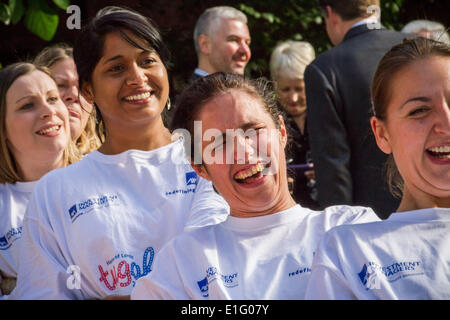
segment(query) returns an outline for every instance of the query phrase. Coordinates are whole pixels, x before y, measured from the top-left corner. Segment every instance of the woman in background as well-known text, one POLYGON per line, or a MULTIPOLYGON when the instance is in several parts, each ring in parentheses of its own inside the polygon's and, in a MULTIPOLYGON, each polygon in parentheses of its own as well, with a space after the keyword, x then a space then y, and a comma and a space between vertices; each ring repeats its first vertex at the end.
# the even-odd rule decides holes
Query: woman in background
POLYGON ((72 138, 82 155, 87 154, 98 148, 101 144, 96 128, 96 111, 92 104, 88 103, 79 92, 78 73, 73 58, 73 49, 65 44, 57 44, 46 48, 38 54, 34 60, 34 64, 49 68, 58 86, 60 96, 68 108, 70 117, 71 134, 72 138))
POLYGON ((390 156, 389 175, 392 189, 401 193, 401 201, 397 211, 384 221, 351 226, 341 226, 333 229, 326 234, 320 244, 313 263, 311 279, 307 292, 307 299, 450 299, 450 296, 450 193, 450 45, 424 38, 416 38, 395 46, 382 58, 375 74, 371 89, 374 113, 370 123, 379 148, 390 156))
POLYGON ((50 75, 49 71, 29 63, 17 63, 9 66, 0 71, 0 227, 0 298, 5 298, 11 292, 15 285, 19 260, 23 257, 19 252, 19 244, 22 234, 22 224, 27 205, 33 189, 36 183, 40 178, 53 169, 60 168, 78 160, 76 149, 70 141, 70 130, 68 110, 59 97, 57 85, 50 75))
POLYGON ((293 178, 289 178, 293 184, 293 195, 295 200, 303 206, 313 209, 317 209, 318 205, 316 201, 316 193, 313 168, 306 124, 307 109, 306 100, 304 78, 305 67, 315 59, 315 53, 311 43, 300 41, 294 41, 288 40, 276 46, 271 56, 270 65, 271 78, 274 83, 275 90, 279 104, 285 113, 285 120, 291 142, 290 147, 287 151, 287 158, 288 170, 293 173, 293 178))

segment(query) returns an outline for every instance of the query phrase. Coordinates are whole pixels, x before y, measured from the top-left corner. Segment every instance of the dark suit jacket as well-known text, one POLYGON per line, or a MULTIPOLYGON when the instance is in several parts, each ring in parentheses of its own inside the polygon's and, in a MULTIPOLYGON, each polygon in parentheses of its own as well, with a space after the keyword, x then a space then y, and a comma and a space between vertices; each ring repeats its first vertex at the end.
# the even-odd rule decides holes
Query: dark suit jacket
POLYGON ((200 78, 202 78, 202 76, 194 72, 191 76, 188 82, 188 83, 192 83, 196 80, 200 78))
POLYGON ((392 46, 401 42, 408 35, 386 29, 370 30, 365 24, 349 30, 342 43, 318 56, 305 70, 305 81, 308 112, 308 126, 310 143, 316 176, 319 204, 324 207, 336 204, 362 205, 371 207, 382 219, 386 218, 398 208, 399 201, 389 193, 383 169, 387 156, 378 149, 370 127, 371 107, 370 90, 371 82, 379 61, 392 46))

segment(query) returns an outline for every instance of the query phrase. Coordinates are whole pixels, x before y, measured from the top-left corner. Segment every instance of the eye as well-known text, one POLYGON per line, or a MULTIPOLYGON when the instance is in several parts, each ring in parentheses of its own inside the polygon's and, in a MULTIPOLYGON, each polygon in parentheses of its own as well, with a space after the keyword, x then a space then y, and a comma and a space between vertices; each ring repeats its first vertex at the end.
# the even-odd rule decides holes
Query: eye
POLYGON ((425 114, 426 112, 430 110, 430 108, 425 106, 423 106, 415 108, 408 113, 408 116, 417 116, 425 114))
POLYGON ((58 101, 59 99, 59 97, 57 96, 52 96, 50 97, 49 97, 47 101, 51 103, 54 103, 58 101))
POLYGON ((111 67, 108 70, 108 72, 113 73, 120 73, 124 69, 122 65, 115 65, 111 67))
POLYGON ((147 58, 145 59, 141 62, 141 65, 144 67, 148 66, 146 67, 150 66, 156 62, 157 61, 153 58, 147 58))
POLYGON ((18 109, 21 110, 28 110, 32 108, 33 108, 34 104, 32 103, 27 103, 23 105, 18 109))

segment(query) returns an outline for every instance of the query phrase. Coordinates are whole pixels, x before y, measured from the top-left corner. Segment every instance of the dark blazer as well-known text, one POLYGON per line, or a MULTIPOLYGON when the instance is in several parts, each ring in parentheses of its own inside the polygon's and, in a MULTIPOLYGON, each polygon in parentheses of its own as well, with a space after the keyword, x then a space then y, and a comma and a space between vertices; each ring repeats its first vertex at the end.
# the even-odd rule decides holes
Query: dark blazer
POLYGON ((200 78, 202 78, 202 76, 194 72, 191 76, 188 81, 188 83, 192 83, 196 80, 200 78))
POLYGON ((393 46, 401 42, 408 35, 385 29, 369 30, 365 24, 349 30, 340 44, 318 56, 305 70, 305 81, 308 112, 308 126, 310 143, 316 176, 319 204, 324 207, 337 204, 361 205, 371 207, 383 220, 398 208, 399 201, 389 193, 383 169, 387 157, 377 146, 370 127, 371 107, 370 90, 371 82, 379 62, 385 53, 393 46))

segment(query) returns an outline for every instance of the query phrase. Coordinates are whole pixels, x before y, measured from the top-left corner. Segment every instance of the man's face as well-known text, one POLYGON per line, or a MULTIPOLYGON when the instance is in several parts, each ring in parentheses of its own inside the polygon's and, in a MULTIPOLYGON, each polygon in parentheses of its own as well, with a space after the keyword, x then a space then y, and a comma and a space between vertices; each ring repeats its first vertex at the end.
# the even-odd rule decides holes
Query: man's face
POLYGON ((240 21, 228 19, 220 19, 220 25, 216 27, 211 38, 211 49, 209 57, 209 61, 215 72, 225 72, 243 75, 244 74, 244 70, 251 57, 251 52, 249 47, 251 39, 247 25, 240 21))

